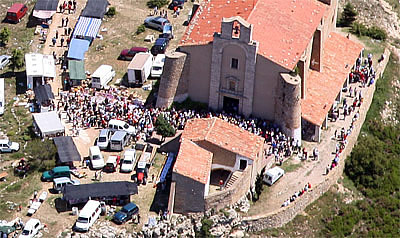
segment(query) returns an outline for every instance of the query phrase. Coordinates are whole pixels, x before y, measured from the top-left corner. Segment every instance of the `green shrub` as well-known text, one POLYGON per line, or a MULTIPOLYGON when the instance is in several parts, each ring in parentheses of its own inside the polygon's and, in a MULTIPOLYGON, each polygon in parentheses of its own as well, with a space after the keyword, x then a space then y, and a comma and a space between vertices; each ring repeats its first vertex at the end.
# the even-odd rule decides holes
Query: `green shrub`
POLYGON ((196 231, 195 236, 197 238, 212 238, 213 236, 211 234, 210 229, 212 228, 213 222, 212 220, 207 219, 203 218, 201 222, 202 224, 202 226, 199 232, 196 231))
POLYGON ((387 36, 387 34, 385 30, 380 28, 376 26, 372 26, 372 27, 368 29, 368 36, 374 39, 379 40, 386 40, 387 36))
POLYGON ((157 134, 161 135, 163 140, 166 137, 171 137, 175 135, 176 133, 176 131, 172 125, 165 119, 163 115, 159 115, 156 120, 155 127, 156 125, 157 134))
POLYGON ((181 103, 175 102, 170 106, 178 110, 185 109, 189 109, 199 111, 204 111, 208 109, 208 108, 207 104, 202 103, 193 101, 189 98, 186 99, 186 100, 181 103))
POLYGON ((7 27, 3 27, 1 31, 0 32, 0 46, 5 45, 8 43, 10 36, 10 31, 7 27))
POLYGON ((137 36, 138 35, 146 31, 144 30, 146 29, 144 25, 145 24, 140 24, 142 25, 139 25, 136 31, 137 36))
POLYGON ((374 39, 379 40, 383 40, 383 41, 387 39, 387 34, 385 30, 380 28, 376 26, 373 26, 369 28, 362 24, 363 23, 354 22, 351 26, 350 32, 358 36, 367 36, 374 39))
POLYGON ((115 16, 117 12, 116 13, 116 8, 114 7, 110 7, 107 12, 106 15, 110 17, 111 17, 115 16))
POLYGON ((150 8, 153 8, 157 6, 159 9, 164 6, 166 6, 169 2, 169 0, 151 0, 147 2, 147 6, 150 8))

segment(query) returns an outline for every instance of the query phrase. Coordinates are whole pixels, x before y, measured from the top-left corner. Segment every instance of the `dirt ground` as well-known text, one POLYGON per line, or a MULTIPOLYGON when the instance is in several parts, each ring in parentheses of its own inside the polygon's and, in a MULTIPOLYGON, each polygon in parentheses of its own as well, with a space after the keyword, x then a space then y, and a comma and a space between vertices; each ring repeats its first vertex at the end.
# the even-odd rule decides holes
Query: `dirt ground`
MULTIPOLYGON (((139 35, 134 34, 138 27, 150 13, 145 0, 132 1, 128 0, 110 0, 110 6, 116 7, 117 15, 111 18, 105 17, 101 26, 99 34, 103 36, 103 39, 97 38, 90 47, 85 58, 85 71, 94 72, 97 67, 103 64, 112 65, 116 72, 116 76, 113 82, 125 75, 129 61, 117 60, 121 50, 135 46, 139 46, 151 48, 152 43, 143 41, 146 35, 153 34, 157 39, 159 32, 148 28, 139 35)), ((34 28, 27 28, 29 16, 34 6, 33 2, 28 4, 29 11, 19 24, 0 23, 0 27, 7 26, 11 32, 10 41, 7 48, 0 48, 0 54, 11 54, 12 48, 20 48, 27 52, 38 52, 46 54, 52 54, 53 50, 59 57, 67 47, 51 46, 51 38, 55 35, 56 29, 63 38, 63 28, 60 27, 62 18, 69 17, 69 27, 73 27, 79 16, 80 12, 84 7, 86 0, 77 0, 78 10, 74 13, 68 14, 56 13, 47 34, 47 40, 44 44, 40 44, 38 35, 33 36, 34 28)), ((32 217, 40 219, 48 227, 42 232, 45 237, 55 237, 65 230, 71 228, 76 218, 67 212, 57 214, 54 204, 54 200, 63 195, 50 194, 37 212, 32 217)), ((30 178, 34 180, 23 184, 21 191, 27 199, 23 204, 22 212, 11 212, 7 221, 20 216, 25 223, 30 218, 26 216, 28 200, 33 196, 33 188, 39 189, 39 194, 43 191, 49 191, 53 183, 40 183, 38 174, 30 178)), ((143 224, 149 215, 157 215, 150 210, 156 191, 151 182, 144 186, 139 186, 139 193, 132 196, 131 200, 139 205, 143 224)), ((170 43, 168 50, 174 50, 185 29, 183 25, 192 6, 193 2, 187 2, 179 17, 173 19, 172 11, 168 10, 168 16, 174 27, 174 33, 175 37, 170 43)), ((88 147, 93 145, 98 133, 97 129, 80 130, 80 136, 73 138, 82 157, 88 156, 88 147)), ((130 181, 132 174, 123 174, 118 172, 108 174, 104 172, 102 181, 130 181)), ((149 173, 157 175, 166 156, 157 153, 155 163, 149 173)), ((77 168, 89 175, 85 178, 80 180, 81 184, 94 182, 94 171, 79 166, 77 168)), ((51 84, 57 100, 58 88, 61 88, 60 68, 58 64, 57 69, 58 77, 51 84)), ((6 9, 13 4, 11 0, 0 0, 1 9, 6 9)), ((139 88, 129 89, 135 91, 144 98, 150 93, 139 88)), ((134 226, 127 224, 117 227, 129 230, 138 229, 142 226, 134 226)), ((64 121, 67 133, 71 136, 70 125, 64 121)), ((105 161, 110 154, 123 154, 104 152, 105 161)), ((6 15, 4 10, 0 14, 1 19, 6 15)))

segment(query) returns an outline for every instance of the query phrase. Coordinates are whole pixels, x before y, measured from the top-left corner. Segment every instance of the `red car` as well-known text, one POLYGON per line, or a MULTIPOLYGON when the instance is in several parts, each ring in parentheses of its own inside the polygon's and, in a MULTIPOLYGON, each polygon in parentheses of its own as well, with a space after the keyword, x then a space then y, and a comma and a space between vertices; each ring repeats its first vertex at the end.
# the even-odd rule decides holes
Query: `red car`
POLYGON ((109 173, 116 172, 116 169, 120 163, 120 156, 116 155, 110 155, 107 161, 105 167, 104 165, 103 171, 109 173))
POLYGON ((149 49, 144 47, 133 47, 130 49, 125 49, 121 51, 120 55, 120 59, 125 60, 130 60, 134 57, 136 53, 143 52, 147 53, 148 51, 149 53, 149 49))
POLYGON ((14 22, 16 23, 20 22, 21 18, 25 15, 28 9, 24 4, 20 3, 15 3, 7 10, 6 20, 10 22, 14 22))

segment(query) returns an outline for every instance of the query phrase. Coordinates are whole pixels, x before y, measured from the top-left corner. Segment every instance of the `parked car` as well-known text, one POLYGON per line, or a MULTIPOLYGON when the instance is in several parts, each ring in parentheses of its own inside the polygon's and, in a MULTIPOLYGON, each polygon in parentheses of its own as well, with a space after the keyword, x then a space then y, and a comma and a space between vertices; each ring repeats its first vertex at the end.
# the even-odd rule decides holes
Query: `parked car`
POLYGON ((68 177, 61 177, 59 178, 55 178, 53 181, 53 188, 55 192, 61 193, 63 188, 66 186, 80 185, 80 181, 78 180, 71 179, 68 177))
POLYGON ((109 129, 114 132, 121 130, 126 132, 131 135, 135 134, 136 131, 135 128, 124 121, 115 119, 111 119, 108 124, 108 129, 109 129))
POLYGON ((103 169, 104 165, 104 160, 99 147, 97 146, 91 146, 89 149, 89 156, 92 170, 93 169, 103 169))
POLYGON ((118 224, 121 224, 126 222, 131 219, 132 219, 132 216, 138 214, 139 212, 139 207, 135 204, 131 202, 131 203, 126 204, 121 210, 114 214, 113 219, 114 222, 118 224))
POLYGON ((53 170, 43 172, 41 179, 43 181, 51 181, 55 178, 66 177, 70 178, 71 176, 71 172, 68 166, 58 166, 52 169, 53 170))
POLYGON ((99 131, 99 136, 96 141, 96 146, 97 146, 101 149, 99 150, 104 150, 108 149, 110 141, 112 135, 112 131, 108 129, 103 129, 99 131))
POLYGON ((20 21, 26 13, 28 9, 24 4, 20 3, 14 3, 7 11, 6 19, 7 21, 16 23, 20 22, 20 21))
POLYGON ((34 235, 37 235, 39 231, 42 227, 40 220, 32 218, 26 223, 22 232, 19 237, 20 238, 32 238, 36 236, 34 235))
POLYGON ((273 167, 275 168, 268 169, 264 174, 264 176, 263 181, 270 186, 271 186, 285 174, 284 170, 282 168, 278 167, 273 167))
POLYGON ((164 54, 167 48, 169 43, 169 39, 165 38, 158 38, 155 42, 151 49, 151 53, 155 56, 159 54, 164 54))
POLYGON ((142 52, 146 53, 149 52, 149 49, 144 47, 133 47, 130 49, 125 49, 121 51, 120 55, 120 59, 125 60, 132 60, 134 56, 138 53, 142 52))
POLYGON ((8 139, 1 139, 0 142, 0 151, 1 153, 10 152, 14 152, 18 151, 20 147, 19 143, 15 142, 12 142, 8 139))
POLYGON ((151 17, 147 17, 144 22, 144 25, 147 27, 149 27, 157 30, 162 32, 165 24, 169 24, 170 23, 169 20, 160 16, 153 16, 151 17))
POLYGON ((107 160, 106 164, 103 169, 104 172, 109 172, 109 173, 117 171, 116 170, 116 169, 120 162, 120 156, 116 155, 110 155, 107 160))
POLYGON ((168 23, 164 25, 163 29, 163 33, 159 35, 159 38, 165 38, 169 39, 169 40, 174 38, 173 31, 173 26, 170 24, 168 23))
POLYGON ((133 171, 133 168, 136 161, 136 150, 134 149, 129 149, 124 152, 124 156, 122 161, 120 171, 122 172, 126 172, 128 173, 133 171))
POLYGON ((169 4, 168 8, 171 10, 173 10, 175 6, 181 9, 185 8, 184 7, 185 0, 174 0, 169 4))
POLYGON ((11 56, 7 55, 1 55, 0 58, 0 70, 1 70, 10 63, 11 56))
POLYGON ((101 202, 94 200, 89 200, 82 209, 79 213, 79 215, 73 227, 73 230, 76 231, 81 232, 85 232, 89 231, 90 227, 93 225, 100 215, 101 214, 102 206, 101 202))

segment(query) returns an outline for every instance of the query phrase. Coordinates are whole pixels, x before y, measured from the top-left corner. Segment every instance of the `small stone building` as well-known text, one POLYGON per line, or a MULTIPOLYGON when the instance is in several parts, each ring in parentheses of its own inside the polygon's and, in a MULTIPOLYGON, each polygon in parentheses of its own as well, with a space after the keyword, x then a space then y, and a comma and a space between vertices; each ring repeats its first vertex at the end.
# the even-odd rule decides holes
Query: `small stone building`
POLYGON ((210 109, 238 113, 247 116, 254 116, 276 122, 287 135, 301 141, 303 133, 311 134, 312 139, 319 140, 321 128, 327 126, 327 115, 336 101, 340 101, 340 92, 347 84, 347 78, 358 57, 362 56, 363 46, 335 32, 338 0, 257 0, 223 1, 210 0, 202 2, 196 11, 181 41, 177 52, 167 53, 164 72, 161 78, 157 102, 157 107, 169 107, 173 101, 182 101, 189 97, 193 100, 207 104, 210 109))
POLYGON ((176 198, 173 202, 173 212, 179 213, 202 212, 212 207, 216 208, 225 206, 236 202, 249 191, 250 188, 255 182, 257 175, 265 165, 266 159, 263 159, 264 138, 256 135, 218 118, 208 118, 204 119, 194 119, 189 121, 186 125, 181 137, 180 146, 173 170, 171 192, 170 198, 176 198), (222 181, 223 190, 220 190, 220 181, 222 181))

